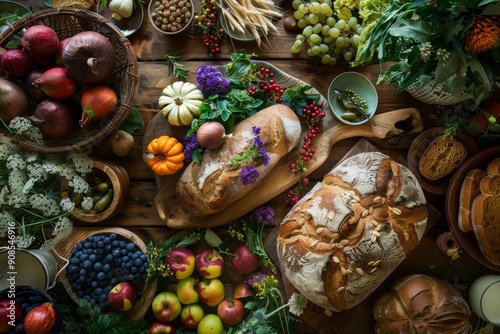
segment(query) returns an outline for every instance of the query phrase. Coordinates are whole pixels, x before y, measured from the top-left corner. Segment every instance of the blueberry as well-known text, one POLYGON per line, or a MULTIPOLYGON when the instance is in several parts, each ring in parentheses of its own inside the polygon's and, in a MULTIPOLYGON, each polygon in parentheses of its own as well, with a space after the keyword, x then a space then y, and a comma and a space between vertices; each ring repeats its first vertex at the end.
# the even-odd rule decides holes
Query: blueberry
POLYGON ((83 244, 80 242, 79 242, 75 245, 74 250, 80 250, 80 252, 83 248, 83 244))
POLYGON ((138 258, 134 260, 134 266, 139 267, 141 267, 143 265, 143 261, 139 258, 138 258))
POLYGON ((106 272, 111 272, 111 268, 112 269, 110 264, 108 263, 104 264, 102 267, 102 271, 108 273, 106 272))
POLYGON ((113 248, 111 244, 106 244, 104 248, 104 249, 106 253, 110 253, 111 252, 113 248))
POLYGON ((113 240, 117 239, 117 234, 115 233, 111 233, 109 236, 110 239, 113 240))
POLYGON ((78 272, 80 270, 79 266, 75 265, 70 265, 68 268, 68 273, 70 273, 70 274, 78 272))
POLYGON ((127 242, 126 249, 131 252, 134 251, 135 251, 136 247, 136 245, 134 243, 130 242, 128 244, 127 242))
POLYGON ((92 261, 88 260, 85 260, 82 265, 84 267, 82 268, 89 269, 93 267, 93 265, 92 261))
POLYGON ((92 247, 92 242, 88 241, 86 241, 84 245, 84 248, 89 249, 93 248, 92 247))
POLYGON ((98 272, 103 270, 103 266, 102 262, 95 262, 95 263, 93 267, 95 271, 99 271, 98 272))
POLYGON ((133 266, 133 261, 129 260, 131 261, 126 262, 124 265, 125 268, 127 269, 131 269, 133 266))
POLYGON ((97 289, 95 288, 99 287, 99 283, 96 281, 92 281, 91 285, 93 287, 91 288, 97 289))
POLYGON ((128 250, 125 248, 121 248, 120 251, 122 256, 124 256, 128 254, 128 250))
POLYGON ((112 277, 109 281, 110 285, 116 286, 114 285, 116 285, 120 282, 118 278, 116 277, 112 277))
POLYGON ((96 278, 98 281, 102 281, 105 280, 106 276, 106 274, 105 273, 101 271, 102 272, 98 272, 96 276, 96 278))
POLYGON ((89 255, 89 260, 93 263, 94 263, 98 260, 98 256, 96 254, 93 254, 89 255))
POLYGON ((115 259, 120 257, 121 255, 121 250, 117 248, 115 248, 114 250, 113 248, 112 254, 115 259))
POLYGON ((86 269, 82 268, 79 273, 80 273, 80 276, 84 276, 88 274, 87 273, 88 271, 86 269))
POLYGON ((113 248, 117 248, 120 247, 120 241, 118 240, 112 240, 111 245, 113 248))
POLYGON ((83 261, 88 260, 89 256, 89 254, 83 253, 82 255, 81 253, 80 260, 83 261))
POLYGON ((130 272, 135 274, 136 273, 138 272, 138 268, 136 266, 132 266, 130 269, 130 272))

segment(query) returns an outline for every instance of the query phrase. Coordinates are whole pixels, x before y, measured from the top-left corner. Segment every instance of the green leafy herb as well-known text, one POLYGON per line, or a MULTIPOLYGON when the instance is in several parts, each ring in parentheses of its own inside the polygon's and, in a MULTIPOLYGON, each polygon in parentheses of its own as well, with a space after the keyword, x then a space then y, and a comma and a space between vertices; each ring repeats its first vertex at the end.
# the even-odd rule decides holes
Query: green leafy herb
POLYGON ((180 58, 180 56, 184 51, 185 50, 181 50, 177 52, 172 54, 166 54, 165 57, 167 61, 168 69, 168 76, 173 75, 179 80, 181 81, 185 81, 187 77, 189 70, 186 70, 183 62, 188 59, 180 58))
POLYGON ((305 106, 313 102, 318 102, 322 96, 319 94, 313 94, 308 92, 312 89, 312 86, 305 84, 295 88, 289 88, 285 90, 283 98, 283 104, 291 108, 296 113, 300 116, 302 116, 302 111, 305 106))
POLYGON ((132 134, 136 131, 140 130, 145 127, 144 126, 144 122, 142 117, 138 110, 135 108, 131 108, 131 111, 129 115, 125 120, 119 127, 118 129, 120 129, 132 134))

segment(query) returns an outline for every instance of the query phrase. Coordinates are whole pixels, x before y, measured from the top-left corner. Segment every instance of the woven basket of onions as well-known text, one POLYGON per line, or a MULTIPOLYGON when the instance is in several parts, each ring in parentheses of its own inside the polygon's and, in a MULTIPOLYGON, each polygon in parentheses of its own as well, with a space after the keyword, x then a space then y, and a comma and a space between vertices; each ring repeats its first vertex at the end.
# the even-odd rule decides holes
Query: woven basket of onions
POLYGON ((19 101, 28 98, 28 109, 15 108, 8 114, 0 113, 0 132, 32 151, 47 153, 81 152, 88 153, 104 139, 120 126, 131 112, 131 107, 138 83, 137 59, 129 41, 122 32, 106 19, 91 11, 69 8, 43 10, 27 16, 16 22, 0 35, 0 47, 9 52, 9 57, 1 56, 3 73, 0 78, 0 92, 17 90, 16 101, 0 101, 9 105, 24 105, 19 101), (13 133, 9 127, 9 122, 18 115, 27 118, 38 127, 43 136, 42 140, 33 140, 25 136, 13 133), (25 94, 18 91, 19 86, 23 88, 25 94), (19 40, 18 46, 12 42, 19 40))

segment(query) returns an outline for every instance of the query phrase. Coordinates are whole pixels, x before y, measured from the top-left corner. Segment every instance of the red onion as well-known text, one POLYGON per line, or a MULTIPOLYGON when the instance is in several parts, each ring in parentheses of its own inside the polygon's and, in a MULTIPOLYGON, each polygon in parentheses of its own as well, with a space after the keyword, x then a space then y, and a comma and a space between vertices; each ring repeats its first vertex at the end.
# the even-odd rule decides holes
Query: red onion
POLYGON ((71 37, 68 37, 60 42, 59 45, 58 49, 55 55, 55 62, 57 66, 63 66, 63 63, 62 56, 64 48, 71 37))
POLYGON ((54 55, 56 52, 59 44, 59 40, 57 34, 53 28, 43 25, 39 24, 27 28, 23 35, 21 39, 21 44, 24 49, 28 51, 31 56, 43 56, 54 55))
POLYGON ((22 78, 26 76, 33 68, 33 64, 29 56, 24 52, 20 50, 16 49, 12 49, 5 52, 5 53, 1 58, 1 65, 3 69, 5 77, 18 78, 22 78))
POLYGON ((103 83, 109 76, 115 67, 116 61, 116 56, 114 47, 107 37, 97 32, 91 31, 86 31, 75 34, 66 44, 62 54, 62 60, 64 65, 67 69, 69 76, 84 84, 96 84, 103 83))
POLYGON ((10 80, 0 76, 0 117, 3 121, 8 122, 14 118, 26 115, 29 109, 29 102, 28 97, 26 93, 20 84, 15 81, 10 80))
POLYGON ((78 124, 78 120, 79 106, 71 100, 59 100, 48 98, 39 103, 35 110, 32 120, 39 128, 42 133, 45 137, 63 137, 72 133, 78 124))
POLYGON ((215 149, 219 147, 223 144, 224 140, 227 136, 225 134, 225 130, 222 124, 217 122, 206 122, 201 125, 197 131, 197 140, 201 146, 207 149, 215 149))
POLYGON ((72 97, 77 91, 78 87, 77 83, 73 79, 69 77, 65 68, 61 67, 55 67, 49 69, 38 79, 34 83, 35 87, 40 90, 44 92, 49 97, 57 99, 66 99, 72 97))
POLYGON ((36 87, 36 80, 37 80, 43 75, 45 71, 41 69, 35 69, 28 74, 23 81, 23 85, 25 90, 29 97, 35 100, 36 101, 40 101, 48 97, 47 96, 43 91, 42 91, 36 87))

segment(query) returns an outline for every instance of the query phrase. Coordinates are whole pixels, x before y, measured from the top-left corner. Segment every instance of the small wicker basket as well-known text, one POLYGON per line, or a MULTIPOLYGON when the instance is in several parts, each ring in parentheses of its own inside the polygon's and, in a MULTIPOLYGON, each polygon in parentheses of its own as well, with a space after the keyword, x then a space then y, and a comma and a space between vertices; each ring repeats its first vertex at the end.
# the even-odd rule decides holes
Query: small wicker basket
POLYGON ((428 83, 420 85, 421 84, 412 84, 405 90, 416 99, 424 103, 438 105, 452 105, 460 103, 466 99, 453 95, 450 93, 443 90, 441 85, 432 81, 428 83))
POLYGON ((18 21, 4 31, 0 36, 0 47, 5 47, 7 43, 17 35, 21 34, 23 30, 31 26, 39 24, 47 25, 55 30, 61 40, 72 36, 83 31, 96 31, 107 37, 115 48, 116 56, 116 66, 105 83, 114 90, 118 98, 118 104, 114 111, 109 117, 97 122, 90 124, 84 128, 79 128, 69 135, 61 138, 44 138, 44 144, 38 144, 20 136, 13 135, 0 126, 0 132, 10 137, 22 146, 33 151, 44 153, 62 153, 71 151, 89 153, 93 146, 99 145, 101 141, 109 135, 129 116, 138 81, 138 69, 136 56, 129 41, 118 28, 103 17, 93 12, 80 9, 68 8, 59 8, 57 9, 48 9, 29 15, 18 21))

